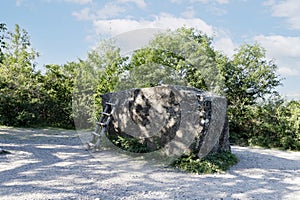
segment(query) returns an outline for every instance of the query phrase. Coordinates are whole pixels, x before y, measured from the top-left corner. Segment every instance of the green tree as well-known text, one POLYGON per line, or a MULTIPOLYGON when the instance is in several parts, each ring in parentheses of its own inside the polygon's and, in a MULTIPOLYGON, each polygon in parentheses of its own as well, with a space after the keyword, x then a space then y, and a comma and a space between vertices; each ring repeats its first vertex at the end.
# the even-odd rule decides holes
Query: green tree
MULTIPOLYGON (((299 106, 299 102, 295 101, 287 102, 279 97, 275 97, 267 100, 256 105, 251 105, 247 106, 247 119, 244 123, 244 131, 247 131, 247 135, 236 141, 243 143, 247 145, 252 145, 261 146, 269 148, 279 148, 293 150, 300 150, 299 120, 299 108, 297 111, 297 106, 299 106)), ((241 135, 234 134, 234 137, 241 135)))
POLYGON ((0 109, 1 124, 16 125, 14 124, 26 125, 36 118, 36 109, 32 105, 36 99, 37 91, 36 77, 34 73, 35 59, 39 54, 33 50, 30 43, 30 39, 27 32, 16 24, 14 32, 8 32, 2 37, 6 39, 5 43, 5 48, 2 48, 2 59, 0 65, 0 98, 1 102, 0 109))
POLYGON ((284 135, 281 139, 281 145, 282 143, 284 149, 299 150, 300 150, 300 100, 296 101, 295 100, 288 102, 287 106, 286 104, 287 115, 285 115, 285 124, 287 121, 289 129, 285 130, 284 135))
POLYGON ((223 65, 222 72, 225 78, 226 94, 229 103, 228 112, 230 124, 231 134, 234 141, 242 143, 249 140, 253 136, 251 132, 254 129, 252 121, 251 109, 261 101, 264 102, 268 98, 279 96, 275 88, 280 85, 281 78, 276 73, 277 67, 272 60, 268 61, 265 56, 265 50, 257 44, 249 45, 251 44, 245 44, 239 47, 233 57, 233 59, 223 65))
POLYGON ((288 110, 289 108, 290 113, 290 117, 287 119, 289 123, 293 129, 296 134, 297 134, 298 140, 300 140, 300 100, 297 101, 293 100, 294 101, 290 101, 287 105, 288 110))
POLYGON ((40 82, 41 86, 39 92, 40 92, 40 96, 38 104, 39 108, 40 123, 42 124, 54 126, 59 127, 70 128, 74 127, 73 115, 72 106, 72 98, 75 78, 80 67, 80 63, 72 62, 64 65, 46 65, 46 73, 41 77, 40 82))
POLYGON ((39 71, 35 71, 36 64, 35 60, 39 54, 32 48, 29 35, 25 30, 16 25, 14 32, 5 31, 1 39, 3 42, 4 46, 1 50, 3 56, 0 65, 0 123, 5 125, 22 126, 31 126, 42 125, 66 127, 69 128, 74 127, 72 116, 72 106, 71 104, 74 79, 78 67, 76 63, 69 63, 63 66, 53 65, 47 65, 45 68, 46 71, 44 75, 39 71))
POLYGON ((174 31, 169 31, 157 35, 150 43, 147 47, 138 50, 134 52, 130 61, 129 68, 124 77, 122 77, 124 82, 129 84, 130 87, 144 87, 155 86, 161 84, 174 84, 187 85, 220 93, 222 89, 222 78, 216 62, 217 62, 217 53, 212 46, 212 38, 193 28, 181 28, 174 31))
POLYGON ((225 83, 228 90, 227 95, 228 99, 231 104, 249 105, 255 104, 259 99, 263 99, 267 97, 266 95, 277 95, 276 87, 280 85, 281 78, 276 74, 277 66, 272 60, 268 61, 265 55, 265 50, 260 45, 256 43, 252 45, 246 43, 238 48, 233 56, 233 60, 223 68, 225 77, 225 83))
POLYGON ((120 49, 115 46, 111 40, 103 40, 99 42, 96 48, 88 52, 87 59, 81 62, 81 66, 79 71, 75 80, 74 96, 73 101, 73 107, 75 118, 76 127, 81 128, 88 128, 93 126, 102 109, 102 100, 101 95, 105 93, 114 91, 117 83, 119 79, 119 75, 123 72, 126 67, 126 63, 127 57, 122 57, 120 54, 120 49))
POLYGON ((6 30, 7 32, 6 24, 4 23, 0 23, 0 63, 2 63, 2 61, 4 58, 4 52, 6 48, 6 41, 5 43, 6 35, 6 30))

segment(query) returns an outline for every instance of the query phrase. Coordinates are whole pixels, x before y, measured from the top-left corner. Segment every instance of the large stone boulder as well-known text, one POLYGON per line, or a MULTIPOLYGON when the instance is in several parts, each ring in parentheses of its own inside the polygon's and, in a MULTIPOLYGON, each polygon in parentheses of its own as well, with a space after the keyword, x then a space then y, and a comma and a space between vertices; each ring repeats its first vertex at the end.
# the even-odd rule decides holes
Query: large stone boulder
POLYGON ((106 102, 118 102, 115 107, 115 112, 113 113, 112 120, 108 127, 108 138, 112 139, 120 136, 130 138, 136 138, 141 143, 147 146, 148 152, 158 152, 163 155, 171 156, 191 152, 197 153, 200 158, 212 152, 217 152, 226 150, 230 151, 228 121, 226 113, 227 111, 227 102, 226 98, 194 88, 189 87, 164 85, 150 88, 143 88, 126 90, 118 92, 104 94, 102 97, 104 108, 106 102))

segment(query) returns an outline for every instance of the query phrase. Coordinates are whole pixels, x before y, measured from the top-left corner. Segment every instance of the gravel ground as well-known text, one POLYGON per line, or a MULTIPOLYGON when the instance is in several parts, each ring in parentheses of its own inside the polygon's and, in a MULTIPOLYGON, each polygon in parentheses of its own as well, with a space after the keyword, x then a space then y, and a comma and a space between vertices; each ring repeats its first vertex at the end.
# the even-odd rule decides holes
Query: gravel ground
POLYGON ((136 159, 107 150, 99 152, 94 156, 85 150, 80 139, 75 131, 38 129, 25 129, 0 127, 0 148, 8 150, 12 154, 0 154, 0 199, 78 199, 92 199, 96 200, 117 199, 247 199, 300 199, 300 152, 290 152, 233 146, 232 151, 241 161, 224 174, 202 175, 190 174, 179 172, 173 169, 163 167, 141 159, 136 159))

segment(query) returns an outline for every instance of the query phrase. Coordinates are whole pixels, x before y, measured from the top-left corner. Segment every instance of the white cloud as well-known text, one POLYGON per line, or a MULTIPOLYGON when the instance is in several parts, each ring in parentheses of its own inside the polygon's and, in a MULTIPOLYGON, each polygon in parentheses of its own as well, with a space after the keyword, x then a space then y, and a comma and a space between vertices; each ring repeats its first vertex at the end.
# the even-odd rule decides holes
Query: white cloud
POLYGON ((170 0, 171 3, 181 4, 183 1, 184 0, 170 0))
POLYGON ((105 19, 117 16, 121 13, 125 12, 126 10, 125 8, 118 5, 114 3, 110 2, 106 4, 105 5, 102 9, 98 10, 97 11, 97 16, 98 20, 99 18, 101 19, 105 19))
POLYGON ((225 4, 229 3, 229 0, 190 0, 190 2, 195 3, 193 2, 206 3, 212 3, 225 4))
POLYGON ((227 30, 219 28, 215 28, 215 34, 213 40, 213 46, 214 46, 216 50, 220 51, 226 55, 230 57, 235 53, 235 49, 239 46, 233 41, 231 33, 229 30, 227 30))
POLYGON ((287 76, 296 76, 300 75, 300 73, 298 69, 296 69, 289 67, 280 67, 280 65, 278 70, 279 74, 281 74, 287 76))
MULTIPOLYGON (((59 3, 63 2, 72 3, 83 5, 85 4, 89 4, 93 3, 93 0, 40 0, 47 3, 59 3)), ((20 1, 20 0, 16 0, 19 1, 20 1)), ((21 0, 22 1, 24 0, 21 0)))
POLYGON ((121 50, 121 54, 125 54, 131 53, 135 50, 139 49, 147 45, 153 39, 156 34, 161 33, 165 30, 154 28, 146 28, 144 29, 139 29, 123 33, 124 34, 120 34, 115 37, 111 38, 115 41, 115 43, 121 50))
POLYGON ((103 8, 98 10, 93 10, 90 8, 83 8, 83 9, 79 11, 75 11, 71 14, 79 20, 89 20, 102 19, 106 19, 118 16, 120 14, 126 11, 125 7, 123 7, 111 2, 105 4, 103 8))
POLYGON ((300 1, 298 0, 288 0, 277 2, 276 2, 272 0, 269 0, 263 3, 265 4, 263 5, 270 6, 272 11, 272 16, 278 17, 282 17, 287 19, 287 23, 289 24, 290 28, 295 29, 300 29, 300 1))
POLYGON ((259 35, 254 37, 254 39, 270 50, 274 56, 278 57, 279 56, 300 58, 300 37, 286 37, 279 35, 263 36, 265 35, 259 35))
POLYGON ((229 3, 229 0, 190 0, 190 2, 191 4, 200 3, 204 4, 206 7, 206 9, 214 15, 219 16, 225 15, 228 12, 223 8, 222 4, 226 4, 229 3))
POLYGON ((92 3, 92 0, 64 0, 67 2, 81 4, 85 4, 92 3))
POLYGON ((135 4, 139 7, 141 8, 145 8, 147 6, 144 0, 118 0, 119 3, 126 3, 130 2, 135 4))
POLYGON ((23 0, 16 0, 16 6, 18 7, 22 5, 23 0))
POLYGON ((229 3, 229 0, 217 0, 215 1, 221 4, 225 4, 229 3))
POLYGON ((300 44, 300 37, 286 37, 279 35, 266 36, 262 35, 254 36, 254 40, 258 42, 267 50, 266 55, 269 59, 275 59, 275 60, 279 67, 279 71, 282 75, 291 76, 299 76, 300 74, 300 46, 297 44, 300 44))
POLYGON ((90 12, 90 9, 89 8, 85 8, 83 9, 78 12, 74 11, 72 14, 73 16, 79 20, 89 20, 93 19, 93 17, 90 12))
POLYGON ((215 48, 220 51, 224 53, 228 56, 231 57, 234 53, 234 51, 236 48, 237 47, 232 40, 231 37, 227 36, 223 36, 221 37, 217 37, 214 43, 215 48))
MULTIPOLYGON (((191 3, 196 3, 194 2, 203 3, 208 3, 210 1, 208 0, 190 0, 191 3)), ((212 0, 211 2, 213 2, 212 0)))
POLYGON ((229 0, 188 0, 190 1, 186 0, 170 0, 171 3, 181 4, 183 3, 187 4, 185 3, 191 4, 196 3, 211 4, 225 4, 229 3, 229 0))
POLYGON ((262 3, 264 6, 271 6, 275 4, 277 2, 274 0, 267 0, 262 3))
POLYGON ((196 13, 193 7, 191 6, 189 6, 185 11, 181 13, 182 16, 186 18, 193 18, 194 17, 196 13))
POLYGON ((287 100, 300 100, 300 93, 295 93, 297 92, 293 93, 289 93, 284 95, 285 96, 287 100))
POLYGON ((94 20, 93 24, 97 33, 100 34, 116 35, 125 32, 137 29, 148 28, 173 29, 172 30, 183 26, 190 27, 194 27, 210 35, 212 35, 214 31, 212 26, 208 25, 207 23, 202 20, 198 18, 194 18, 188 19, 179 17, 175 17, 169 14, 164 13, 157 16, 155 16, 154 20, 147 20, 139 19, 141 20, 127 19, 122 19, 100 20, 94 20))
POLYGON ((214 15, 219 16, 225 15, 227 12, 226 10, 217 6, 211 6, 207 9, 214 15))

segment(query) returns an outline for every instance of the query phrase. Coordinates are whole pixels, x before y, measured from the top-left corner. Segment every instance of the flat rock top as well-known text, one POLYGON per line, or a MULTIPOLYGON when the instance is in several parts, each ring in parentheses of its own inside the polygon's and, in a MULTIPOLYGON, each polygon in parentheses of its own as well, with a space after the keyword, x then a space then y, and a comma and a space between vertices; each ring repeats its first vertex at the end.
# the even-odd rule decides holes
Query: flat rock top
POLYGON ((0 127, 0 147, 11 152, 11 154, 0 154, 0 199, 105 199, 222 199, 300 199, 300 152, 290 152, 233 146, 232 151, 241 160, 225 174, 201 175, 189 174, 155 165, 149 161, 135 159, 109 151, 98 152, 95 156, 84 150, 82 143, 75 131, 38 129, 27 129, 0 127))

